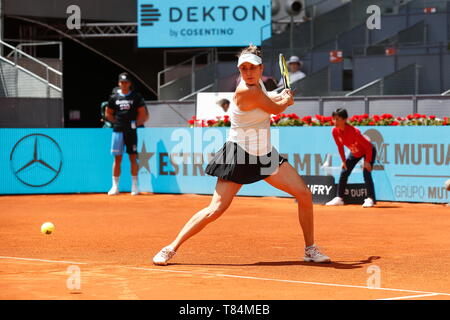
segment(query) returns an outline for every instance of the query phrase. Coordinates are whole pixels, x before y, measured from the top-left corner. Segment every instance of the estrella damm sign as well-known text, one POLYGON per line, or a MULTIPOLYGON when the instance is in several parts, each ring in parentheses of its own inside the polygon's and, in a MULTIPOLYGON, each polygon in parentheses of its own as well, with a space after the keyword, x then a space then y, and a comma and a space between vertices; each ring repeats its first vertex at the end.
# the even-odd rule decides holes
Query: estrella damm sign
POLYGON ((209 47, 232 46, 246 46, 250 44, 261 45, 262 41, 271 37, 271 0, 254 0, 250 1, 234 0, 187 0, 183 1, 177 0, 166 0, 162 1, 152 0, 138 0, 138 47, 143 48, 170 47, 209 47))

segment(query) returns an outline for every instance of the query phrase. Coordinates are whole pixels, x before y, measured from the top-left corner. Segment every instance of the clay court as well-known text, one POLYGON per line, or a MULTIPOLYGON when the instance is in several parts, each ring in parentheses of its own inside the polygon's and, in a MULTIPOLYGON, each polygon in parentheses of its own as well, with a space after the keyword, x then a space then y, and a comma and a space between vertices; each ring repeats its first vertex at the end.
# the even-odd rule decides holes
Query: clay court
POLYGON ((359 206, 331 207, 315 205, 316 241, 322 250, 334 260, 329 264, 303 263, 303 240, 297 217, 295 201, 288 198, 237 197, 223 216, 185 244, 167 267, 152 266, 151 258, 163 246, 170 242, 191 215, 209 203, 210 196, 196 195, 146 194, 135 197, 125 194, 113 197, 102 194, 56 195, 0 196, 0 203, 0 299, 265 299, 450 299, 450 209, 444 205, 379 202, 376 208, 363 209, 359 206), (78 290, 66 287, 69 277, 68 268, 75 265, 80 268, 81 286, 78 290), (53 235, 40 234, 41 223, 52 221, 57 228, 53 235), (379 270, 380 288, 368 288, 368 280, 374 270, 379 270))

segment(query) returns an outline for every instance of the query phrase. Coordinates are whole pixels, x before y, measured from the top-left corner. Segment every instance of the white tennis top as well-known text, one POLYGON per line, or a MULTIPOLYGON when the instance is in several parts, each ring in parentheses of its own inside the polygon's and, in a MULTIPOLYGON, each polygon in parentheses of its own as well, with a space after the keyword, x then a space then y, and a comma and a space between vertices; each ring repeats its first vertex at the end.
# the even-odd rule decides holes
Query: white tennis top
MULTIPOLYGON (((235 142, 250 154, 259 156, 268 154, 272 149, 270 138, 270 120, 271 114, 259 108, 248 111, 242 111, 239 107, 233 105, 229 111, 231 126, 229 132, 227 141, 235 142)), ((263 82, 260 79, 260 84, 263 91, 267 96, 267 91, 264 86, 263 82)))

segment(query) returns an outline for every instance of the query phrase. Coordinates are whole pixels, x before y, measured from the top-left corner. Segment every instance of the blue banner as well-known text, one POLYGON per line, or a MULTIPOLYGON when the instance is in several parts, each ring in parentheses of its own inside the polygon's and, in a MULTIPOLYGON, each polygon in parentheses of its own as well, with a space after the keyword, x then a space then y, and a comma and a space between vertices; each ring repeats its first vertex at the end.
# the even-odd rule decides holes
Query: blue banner
POLYGON ((251 43, 259 46, 263 40, 271 37, 271 0, 255 0, 251 1, 229 0, 225 1, 213 0, 188 0, 184 1, 172 0, 159 1, 145 0, 138 0, 138 48, 176 47, 212 47, 235 46, 247 46, 251 43))
MULTIPOLYGON (((111 177, 113 157, 110 153, 112 129, 0 129, 0 194, 66 193, 89 192, 107 192, 111 186, 111 177)), ((371 139, 377 150, 377 159, 373 172, 377 200, 445 203, 450 201, 450 192, 445 190, 444 183, 450 176, 450 137, 448 127, 360 127, 361 132, 371 139)), ((138 130, 139 183, 140 191, 160 193, 187 193, 212 194, 217 179, 204 174, 204 170, 209 159, 225 142, 228 128, 147 128, 138 130)), ((272 141, 279 151, 300 174, 311 176, 332 176, 338 182, 340 171, 341 161, 329 127, 273 127, 271 131, 272 141)), ((241 187, 239 195, 268 196, 288 196, 263 181, 241 187)), ((124 154, 120 184, 121 191, 129 192, 131 183, 129 162, 124 154)), ((349 179, 349 183, 363 183, 362 169, 358 163, 349 179)))

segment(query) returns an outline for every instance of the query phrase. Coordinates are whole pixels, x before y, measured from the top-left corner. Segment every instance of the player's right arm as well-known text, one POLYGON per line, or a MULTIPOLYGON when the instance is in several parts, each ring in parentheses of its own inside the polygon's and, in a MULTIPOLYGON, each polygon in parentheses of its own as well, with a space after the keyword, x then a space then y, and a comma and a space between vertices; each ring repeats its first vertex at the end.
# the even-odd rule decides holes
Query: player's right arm
POLYGON ((333 137, 338 148, 339 153, 342 161, 342 168, 347 170, 346 163, 344 148, 343 144, 341 143, 338 137, 338 135, 337 128, 333 128, 332 133, 333 137))
POLYGON ((108 121, 112 123, 114 123, 115 122, 114 111, 113 109, 109 108, 109 106, 107 106, 105 112, 105 116, 108 121))
POLYGON ((105 117, 109 122, 113 123, 116 121, 114 116, 115 112, 114 108, 111 106, 114 106, 114 102, 111 95, 109 101, 108 99, 108 104, 105 109, 105 117))
POLYGON ((286 89, 280 95, 279 101, 274 101, 263 92, 261 88, 254 86, 240 85, 237 89, 235 95, 235 101, 236 103, 242 111, 249 111, 256 108, 260 108, 268 113, 273 114, 277 114, 282 112, 289 106, 293 104, 293 95, 291 91, 286 89))

